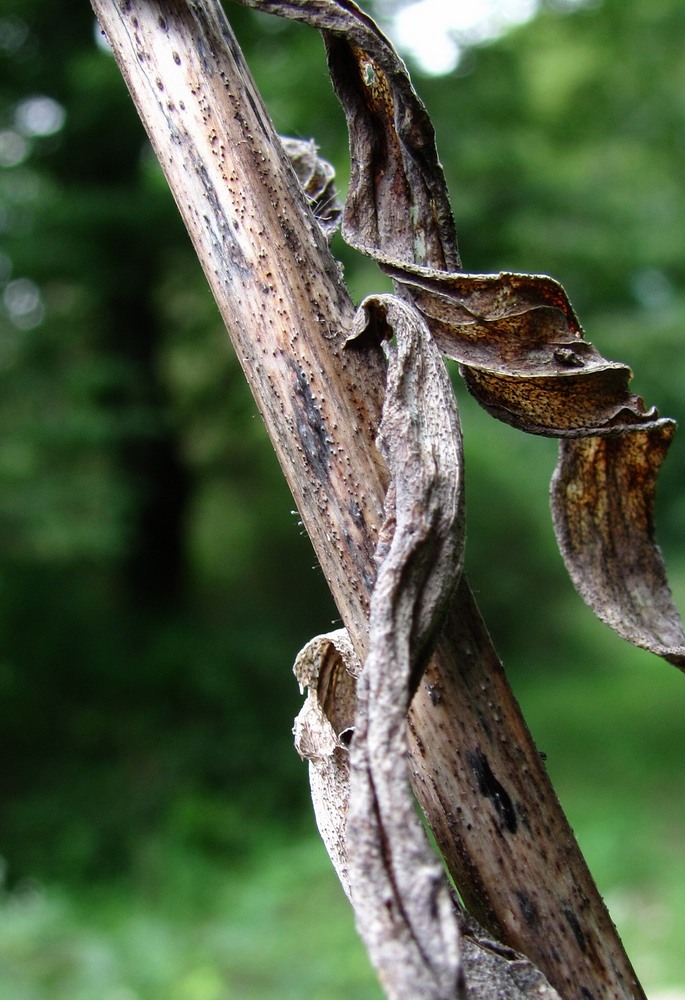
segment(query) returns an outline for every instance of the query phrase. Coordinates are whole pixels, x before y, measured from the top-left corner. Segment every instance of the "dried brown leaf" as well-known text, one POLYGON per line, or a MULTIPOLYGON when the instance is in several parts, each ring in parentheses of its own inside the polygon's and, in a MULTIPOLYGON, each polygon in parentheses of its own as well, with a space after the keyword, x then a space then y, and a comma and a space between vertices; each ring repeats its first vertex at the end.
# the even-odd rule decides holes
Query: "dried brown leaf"
MULTIPOLYGON (((349 739, 351 718, 356 700, 355 686, 361 670, 346 630, 342 629, 313 638, 298 654, 294 670, 301 687, 308 689, 306 701, 295 723, 296 748, 308 762, 313 802, 318 826, 337 874, 347 895, 351 898, 350 872, 346 826, 350 792, 349 739)), ((559 1000, 559 996, 540 972, 525 957, 489 938, 473 919, 462 911, 454 901, 453 916, 460 930, 462 962, 468 987, 468 1000, 531 1000, 559 1000)))
POLYGON ((454 270, 460 267, 455 230, 444 176, 437 154, 433 127, 425 108, 415 92, 402 60, 371 18, 349 0, 241 0, 245 5, 305 23, 322 31, 327 50, 331 79, 347 119, 350 146, 351 178, 343 219, 343 235, 351 245, 382 262, 419 263, 438 269, 454 270))
POLYGON ((307 689, 307 698, 294 723, 295 746, 300 756, 308 761, 312 801, 319 831, 345 893, 351 898, 346 830, 349 796, 349 746, 356 712, 356 679, 362 671, 346 629, 341 629, 313 638, 298 654, 293 668, 301 690, 307 689))
POLYGON ((661 553, 654 540, 654 498, 657 475, 673 436, 675 427, 672 421, 662 420, 649 427, 613 436, 593 437, 561 443, 559 461, 552 483, 552 509, 557 539, 574 584, 598 617, 631 643, 653 652, 685 669, 685 636, 668 584, 661 553))
MULTIPOLYGON (((353 175, 342 231, 348 242, 374 257, 394 280, 398 292, 420 312, 442 352, 458 361, 469 390, 492 415, 527 432, 572 439, 606 437, 604 474, 597 463, 586 464, 582 484, 588 498, 630 486, 633 502, 624 511, 622 539, 597 530, 594 536, 614 541, 601 547, 602 559, 593 558, 600 549, 587 531, 574 539, 579 545, 584 539, 590 547, 585 558, 569 543, 570 527, 577 522, 578 500, 570 482, 563 488, 570 462, 562 462, 555 476, 555 523, 561 549, 576 587, 599 616, 626 638, 677 662, 682 626, 668 591, 660 553, 655 544, 652 517, 656 476, 634 478, 636 441, 652 439, 660 426, 657 412, 629 390, 630 368, 607 360, 587 341, 563 288, 549 277, 517 274, 471 275, 460 273, 443 175, 435 150, 432 128, 401 63, 385 39, 353 4, 318 1, 314 21, 299 6, 300 16, 325 29, 332 78, 348 119, 353 175), (640 552, 641 576, 639 615, 629 588, 608 584, 624 577, 629 548, 640 552), (616 434, 629 435, 623 449, 616 444, 616 434)), ((561 455, 585 454, 582 447, 569 444, 561 455)), ((620 494, 608 501, 620 508, 620 494)))
POLYGON ((642 400, 627 389, 633 372, 625 365, 606 361, 592 345, 583 339, 584 333, 561 285, 549 277, 507 273, 488 275, 438 273, 417 268, 389 269, 399 288, 405 292, 425 318, 442 353, 460 363, 466 384, 481 405, 496 417, 527 432, 560 437, 575 437, 654 421, 657 411, 646 411, 642 400))
POLYGON ((317 147, 313 140, 307 141, 290 137, 280 136, 280 140, 303 190, 310 208, 329 243, 340 226, 343 207, 338 198, 335 183, 335 170, 329 162, 319 157, 317 147))

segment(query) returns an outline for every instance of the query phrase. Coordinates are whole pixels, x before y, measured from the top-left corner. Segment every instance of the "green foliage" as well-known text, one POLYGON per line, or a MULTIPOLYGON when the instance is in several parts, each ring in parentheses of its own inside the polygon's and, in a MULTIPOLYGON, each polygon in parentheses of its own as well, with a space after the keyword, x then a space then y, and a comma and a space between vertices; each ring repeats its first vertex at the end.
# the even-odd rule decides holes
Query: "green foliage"
MULTIPOLYGON (((288 668, 302 642, 337 619, 244 380, 114 62, 97 44, 88 5, 0 2, 0 331, 0 752, 0 822, 9 889, 2 902, 0 945, 11 964, 0 993, 38 1000, 97 996, 120 1000, 378 996, 352 940, 348 913, 306 849, 282 845, 310 825, 304 770, 291 749, 290 726, 299 698, 288 668), (67 113, 62 126, 38 135, 21 122, 26 101, 43 95, 67 113), (270 948, 273 973, 259 964, 270 948)), ((634 366, 637 390, 666 414, 682 419, 684 288, 682 160, 685 10, 679 0, 606 0, 564 16, 551 1, 536 19, 493 44, 474 49, 452 77, 415 79, 433 117, 454 204, 465 269, 545 272, 563 281, 591 339, 605 354, 634 366)), ((682 981, 684 787, 676 749, 682 744, 685 701, 680 674, 625 647, 592 619, 571 588, 554 544, 546 499, 556 446, 495 423, 460 390, 467 459, 469 575, 582 844, 641 970, 656 986, 682 981), (644 902, 657 914, 647 936, 637 917, 644 902)), ((228 12, 280 132, 316 139, 344 185, 349 170, 343 119, 327 80, 322 44, 314 32, 231 5, 228 12)), ((680 605, 685 605, 685 461, 678 437, 662 474, 658 527, 680 605)), ((335 240, 354 298, 385 287, 376 271, 335 240)))
POLYGON ((319 1000, 378 1000, 380 992, 361 945, 352 928, 349 909, 320 842, 306 838, 293 847, 278 846, 257 865, 227 870, 186 853, 167 855, 168 868, 189 879, 172 878, 157 892, 141 892, 133 905, 124 891, 85 892, 78 898, 26 884, 0 901, 0 995, 26 1000, 154 1000, 296 1000, 303 996, 319 1000))
MULTIPOLYGON (((354 930, 351 914, 320 843, 309 834, 289 844, 284 833, 225 812, 221 819, 226 829, 236 820, 244 838, 257 848, 251 858, 227 865, 225 851, 209 852, 196 831, 203 804, 191 801, 179 805, 168 830, 139 844, 137 863, 129 878, 73 893, 27 880, 0 896, 0 994, 23 1000, 162 1000, 283 1000, 307 995, 322 1000, 378 1000, 380 993, 354 930)), ((666 672, 639 651, 616 657, 617 640, 598 624, 587 638, 597 657, 579 676, 570 663, 557 661, 524 684, 522 704, 588 859, 650 997, 682 981, 681 945, 685 922, 680 889, 685 873, 679 833, 685 823, 685 791, 680 760, 671 748, 685 738, 684 698, 678 674, 666 672)))
POLYGON ((24 5, 21 19, 0 7, 0 24, 16 43, 5 50, 0 87, 2 126, 13 130, 21 102, 47 94, 66 110, 65 126, 49 137, 25 137, 27 157, 0 173, 0 192, 5 210, 5 308, 0 317, 0 419, 0 534, 1 736, 3 754, 17 763, 2 773, 3 839, 11 880, 37 875, 68 879, 106 877, 129 870, 147 833, 179 823, 178 837, 233 854, 244 853, 241 813, 295 823, 307 791, 290 745, 290 721, 299 701, 288 667, 301 643, 335 615, 305 538, 299 536, 290 499, 236 360, 232 356, 181 224, 114 62, 95 42, 94 22, 85 7, 57 20, 52 4, 35 0, 24 5), (36 299, 33 313, 10 308, 21 288, 36 299), (270 795, 254 795, 253 782, 263 779, 270 795))
POLYGON ((535 677, 525 675, 525 683, 514 666, 514 687, 520 694, 522 708, 538 744, 546 756, 548 770, 585 855, 648 996, 660 989, 679 987, 685 982, 681 944, 685 930, 685 912, 682 889, 685 882, 685 861, 682 850, 682 832, 685 825, 685 777, 677 748, 685 737, 685 697, 681 674, 662 670, 660 663, 641 651, 629 648, 597 622, 582 622, 584 656, 567 662, 555 652, 535 677))

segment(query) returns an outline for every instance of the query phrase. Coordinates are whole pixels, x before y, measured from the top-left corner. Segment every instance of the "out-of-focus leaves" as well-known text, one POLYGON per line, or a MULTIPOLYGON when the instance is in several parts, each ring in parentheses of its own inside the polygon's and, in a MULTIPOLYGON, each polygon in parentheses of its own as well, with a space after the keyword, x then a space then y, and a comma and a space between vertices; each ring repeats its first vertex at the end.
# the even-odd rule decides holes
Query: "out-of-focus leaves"
MULTIPOLYGON (((182 224, 114 61, 100 45, 89 3, 58 9, 47 0, 0 0, 0 131, 20 129, 19 109, 42 95, 65 109, 63 128, 52 135, 27 137, 26 160, 0 168, 0 751, 12 764, 0 777, 3 843, 10 878, 93 878, 132 869, 143 838, 167 824, 190 842, 221 843, 224 857, 247 846, 246 827, 218 819, 206 837, 201 831, 209 805, 198 805, 182 835, 177 803, 186 793, 202 803, 231 801, 236 809, 257 817, 254 781, 270 815, 287 824, 298 818, 304 798, 287 731, 297 694, 282 669, 283 655, 336 613, 290 510, 290 497, 182 224), (269 731, 279 770, 262 767, 260 727, 269 731), (249 616, 265 603, 273 608, 267 624, 249 616), (181 476, 169 479, 169 445, 181 476), (298 586, 282 587, 282 574, 296 577, 298 586), (165 594, 165 578, 179 585, 165 594)), ((265 63, 274 60, 253 12, 237 10, 234 19, 265 63)), ((297 70, 307 77, 323 57, 316 34, 299 31, 308 43, 296 56, 297 70)), ((282 88, 284 105, 292 106, 293 74, 282 88)), ((297 26, 286 24, 279 40, 298 34, 297 26)), ((345 146, 341 113, 333 122, 345 146)))
MULTIPOLYGON (((272 823, 293 805, 301 779, 261 768, 262 727, 275 739, 288 715, 289 680, 282 678, 283 656, 336 615, 290 510, 292 506, 239 370, 226 347, 216 311, 112 58, 98 47, 88 4, 55 5, 48 0, 0 0, 1 129, 16 130, 15 107, 38 93, 58 100, 68 113, 61 133, 31 139, 28 160, 2 172, 0 283, 29 277, 39 288, 45 312, 43 324, 26 331, 4 321, 0 346, 0 538, 0 609, 3 754, 12 764, 2 782, 3 847, 12 877, 98 876, 136 843, 151 811, 167 808, 191 780, 204 789, 206 771, 231 765, 213 784, 221 794, 244 794, 252 813, 256 788, 272 823), (202 594, 160 655, 151 656, 149 640, 113 613, 125 596, 118 571, 139 492, 117 462, 118 443, 132 431, 151 433, 164 415, 135 407, 113 413, 107 400, 130 384, 130 374, 104 342, 107 297, 136 280, 143 261, 154 264, 150 299, 163 334, 154 361, 171 404, 166 418, 176 429, 193 488, 182 531, 190 562, 185 591, 202 594), (169 698, 169 666, 186 679, 173 719, 158 711, 169 698), (163 784, 140 760, 155 759, 159 746, 173 754, 163 784), (122 794, 95 799, 93 791, 113 784, 122 794), (255 670, 260 671, 260 706, 252 703, 255 670), (220 720, 208 724, 203 691, 220 720), (263 691, 277 692, 265 715, 263 691)), ((457 76, 422 78, 419 89, 431 112, 470 267, 479 272, 522 269, 561 275, 586 328, 610 355, 631 363, 643 395, 671 415, 683 414, 679 386, 685 376, 682 228, 672 222, 683 215, 682 159, 685 7, 679 0, 607 0, 569 15, 551 4, 523 28, 467 55, 457 76)), ((508 665, 531 672, 550 660, 566 672, 597 662, 604 650, 586 645, 583 611, 568 590, 545 518, 545 481, 555 445, 499 426, 465 399, 470 572, 508 665), (544 616, 533 631, 520 607, 528 593, 544 594, 544 616)), ((316 139, 344 188, 348 173, 344 119, 326 79, 321 41, 315 31, 228 3, 229 17, 279 131, 316 139)), ((684 545, 685 464, 679 437, 661 473, 657 523, 669 556, 684 545)), ((336 236, 334 246, 355 299, 390 287, 385 275, 336 236)), ((286 733, 273 757, 289 766, 286 733)))

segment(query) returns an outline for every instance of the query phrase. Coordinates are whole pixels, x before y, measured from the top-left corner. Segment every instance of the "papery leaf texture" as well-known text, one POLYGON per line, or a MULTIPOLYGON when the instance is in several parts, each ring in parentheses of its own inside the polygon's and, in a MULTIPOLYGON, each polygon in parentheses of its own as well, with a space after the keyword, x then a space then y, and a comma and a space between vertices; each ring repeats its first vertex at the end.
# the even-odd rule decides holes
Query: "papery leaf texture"
POLYGON ((244 0, 248 5, 308 23, 323 32, 332 81, 347 118, 352 169, 342 228, 346 241, 375 260, 393 278, 397 292, 421 313, 442 353, 456 360, 470 393, 495 417, 527 432, 563 438, 553 482, 553 519, 559 545, 575 587, 598 616, 630 641, 682 665, 685 649, 682 626, 668 587, 663 560, 654 540, 653 510, 657 468, 674 427, 628 389, 632 374, 627 366, 606 360, 587 340, 562 286, 547 276, 505 273, 488 275, 462 273, 446 187, 428 114, 414 91, 404 64, 368 15, 348 0, 244 0))
POLYGON ((681 668, 685 668, 685 635, 671 595, 662 558, 654 539, 654 499, 656 478, 674 434, 674 423, 668 420, 660 420, 648 428, 619 434, 561 442, 559 462, 552 483, 552 510, 559 545, 574 583, 583 597, 604 621, 630 642, 658 654, 681 668))
POLYGON ((376 548, 377 576, 370 603, 368 653, 357 687, 357 711, 351 749, 349 808, 346 829, 351 892, 358 928, 389 1000, 455 1000, 466 997, 461 963, 459 923, 449 884, 416 812, 409 772, 407 717, 411 697, 462 571, 464 535, 462 438, 456 402, 446 366, 422 316, 409 304, 393 294, 366 298, 357 315, 352 335, 387 340, 388 372, 378 443, 390 473, 383 523, 376 548))

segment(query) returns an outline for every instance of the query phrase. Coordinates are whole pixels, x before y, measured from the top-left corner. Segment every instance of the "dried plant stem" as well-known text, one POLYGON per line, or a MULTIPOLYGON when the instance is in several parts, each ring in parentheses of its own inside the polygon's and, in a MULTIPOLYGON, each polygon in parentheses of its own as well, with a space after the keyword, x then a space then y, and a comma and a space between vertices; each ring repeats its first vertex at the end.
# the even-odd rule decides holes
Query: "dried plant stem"
MULTIPOLYGON (((375 447, 385 381, 385 362, 377 345, 344 347, 355 313, 324 238, 308 210, 219 5, 215 0, 93 0, 93 7, 110 42, 194 244, 340 612, 361 658, 366 652, 370 593, 375 579, 374 557, 388 475, 375 447)), ((411 766, 416 792, 465 900, 486 929, 533 960, 565 1000, 629 1000, 643 995, 557 801, 492 647, 467 585, 463 580, 434 655, 410 710, 411 766)))

